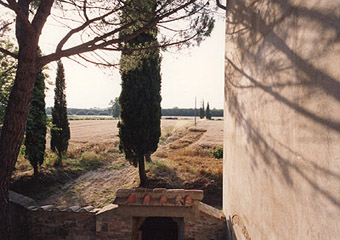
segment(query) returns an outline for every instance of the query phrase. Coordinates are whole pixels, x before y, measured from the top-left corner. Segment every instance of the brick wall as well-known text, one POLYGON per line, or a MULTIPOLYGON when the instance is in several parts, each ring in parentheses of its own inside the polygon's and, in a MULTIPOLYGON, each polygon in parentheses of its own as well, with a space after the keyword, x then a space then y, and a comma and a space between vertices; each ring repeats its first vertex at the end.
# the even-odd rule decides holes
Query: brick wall
POLYGON ((96 232, 97 240, 115 239, 124 240, 132 240, 132 217, 121 216, 118 212, 118 205, 110 204, 97 213, 96 220, 96 232))
POLYGON ((195 217, 189 218, 184 218, 184 228, 185 240, 223 240, 227 239, 227 224, 224 215, 218 210, 203 203, 199 203, 198 210, 199 208, 199 215, 195 217))
POLYGON ((38 240, 52 239, 57 240, 61 239, 76 240, 92 240, 96 239, 95 234, 96 220, 95 213, 91 212, 70 212, 64 211, 60 212, 50 211, 28 211, 28 219, 30 227, 30 238, 38 240))
MULTIPOLYGON (((227 229, 225 218, 222 211, 209 206, 196 200, 190 207, 177 207, 165 205, 161 206, 135 206, 110 204, 101 209, 95 209, 90 206, 82 208, 78 206, 68 207, 55 207, 51 205, 43 206, 24 206, 13 208, 12 216, 21 216, 17 222, 24 222, 29 230, 16 237, 12 237, 13 240, 22 239, 42 240, 49 239, 57 240, 61 239, 72 240, 110 240, 108 239, 125 240, 138 239, 141 234, 140 227, 147 218, 157 216, 173 218, 177 223, 180 231, 179 240, 222 240, 227 239, 225 234, 227 229), (17 213, 15 209, 19 209, 17 213)), ((12 225, 12 232, 19 232, 20 228, 18 225, 12 225)))

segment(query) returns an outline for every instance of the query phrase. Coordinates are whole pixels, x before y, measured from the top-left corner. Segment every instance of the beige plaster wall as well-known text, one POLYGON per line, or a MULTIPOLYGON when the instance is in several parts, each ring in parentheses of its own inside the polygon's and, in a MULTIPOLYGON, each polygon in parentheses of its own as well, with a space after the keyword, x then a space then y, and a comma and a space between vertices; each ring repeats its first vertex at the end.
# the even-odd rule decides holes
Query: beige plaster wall
POLYGON ((225 88, 225 133, 223 204, 223 210, 228 219, 234 223, 235 234, 239 239, 268 240, 339 239, 340 233, 340 5, 338 0, 229 0, 226 27, 225 88))

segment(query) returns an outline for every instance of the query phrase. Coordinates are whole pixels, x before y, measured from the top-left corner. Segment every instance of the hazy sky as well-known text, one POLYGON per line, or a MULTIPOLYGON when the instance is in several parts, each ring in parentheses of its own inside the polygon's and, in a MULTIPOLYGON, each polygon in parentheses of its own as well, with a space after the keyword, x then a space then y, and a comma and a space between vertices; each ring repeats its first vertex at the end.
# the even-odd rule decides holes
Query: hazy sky
MULTIPOLYGON (((223 79, 224 75, 224 64, 225 26, 223 18, 218 18, 211 36, 198 47, 191 48, 186 50, 162 53, 163 58, 161 67, 162 77, 162 108, 170 108, 174 107, 185 108, 193 108, 195 103, 195 97, 197 97, 197 106, 200 106, 202 99, 210 104, 210 108, 223 108, 224 83, 223 79)), ((84 67, 68 59, 62 59, 65 69, 67 103, 68 107, 77 108, 91 108, 96 107, 103 108, 107 108, 111 99, 119 96, 121 89, 121 80, 118 70, 103 70, 91 65, 84 67)), ((51 31, 47 34, 42 34, 41 47, 44 52, 52 48, 50 41, 56 40, 54 34, 61 35, 59 31, 51 31)), ((53 106, 54 86, 51 86, 47 92, 46 101, 46 106, 53 106)), ((49 70, 50 80, 55 81, 56 64, 54 63, 49 65, 49 70)))

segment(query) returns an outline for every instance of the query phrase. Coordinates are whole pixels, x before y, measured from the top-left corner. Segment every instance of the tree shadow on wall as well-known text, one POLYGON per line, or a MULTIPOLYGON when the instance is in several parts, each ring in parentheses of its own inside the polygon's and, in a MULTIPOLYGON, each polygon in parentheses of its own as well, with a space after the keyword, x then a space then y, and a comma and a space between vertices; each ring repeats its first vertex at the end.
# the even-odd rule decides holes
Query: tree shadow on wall
MULTIPOLYGON (((305 156, 297 150, 292 149, 285 140, 276 138, 268 131, 249 113, 250 109, 242 99, 246 92, 255 90, 259 101, 263 104, 262 108, 274 103, 287 109, 304 121, 314 122, 318 129, 303 129, 307 132, 311 131, 332 137, 331 141, 340 137, 340 122, 333 113, 319 113, 307 106, 309 99, 325 96, 333 101, 336 108, 340 111, 340 80, 335 78, 333 73, 328 71, 327 62, 320 69, 318 62, 331 55, 340 56, 339 48, 331 48, 339 43, 340 30, 339 5, 324 11, 311 9, 304 7, 294 6, 287 0, 257 1, 247 4, 248 1, 231 1, 227 16, 227 38, 232 39, 234 44, 226 44, 227 49, 231 45, 237 49, 239 54, 231 53, 226 55, 226 83, 225 94, 227 103, 228 113, 246 136, 248 145, 246 150, 258 157, 252 159, 251 167, 255 171, 260 169, 261 161, 266 165, 264 172, 268 170, 274 173, 267 176, 272 178, 279 173, 291 188, 297 190, 299 185, 294 180, 293 175, 297 175, 307 183, 314 191, 340 209, 340 197, 330 190, 321 185, 309 172, 317 172, 319 177, 340 183, 340 172, 318 164, 309 157, 305 156), (298 41, 292 37, 298 28, 300 32, 299 38, 306 41, 298 41), (309 22, 313 29, 301 29, 300 25, 309 22), (296 91, 294 97, 288 93, 296 91), (307 36, 303 34, 311 30, 307 36)), ((323 141, 330 141, 326 137, 323 141)))

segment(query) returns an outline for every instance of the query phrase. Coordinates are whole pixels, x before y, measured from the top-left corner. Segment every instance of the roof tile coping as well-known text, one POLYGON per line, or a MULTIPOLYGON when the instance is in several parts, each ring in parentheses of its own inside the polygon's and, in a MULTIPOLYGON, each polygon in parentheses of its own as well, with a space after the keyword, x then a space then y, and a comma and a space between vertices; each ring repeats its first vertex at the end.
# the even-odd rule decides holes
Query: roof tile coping
POLYGON ((26 208, 30 211, 38 211, 47 212, 51 211, 56 212, 90 212, 95 213, 100 211, 102 209, 95 208, 92 206, 87 206, 83 207, 79 206, 73 206, 69 207, 63 206, 59 206, 55 207, 54 205, 46 205, 42 206, 30 206, 26 208))
POLYGON ((201 190, 195 190, 175 189, 155 188, 156 189, 142 188, 138 188, 136 189, 118 189, 116 193, 116 197, 119 198, 129 198, 131 194, 134 194, 136 198, 143 198, 148 194, 153 198, 159 198, 164 194, 170 199, 176 198, 178 195, 184 198, 189 195, 190 195, 193 200, 196 200, 201 201, 203 198, 203 191, 201 190))

